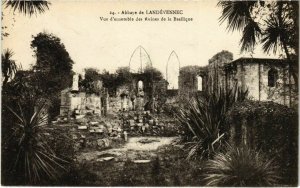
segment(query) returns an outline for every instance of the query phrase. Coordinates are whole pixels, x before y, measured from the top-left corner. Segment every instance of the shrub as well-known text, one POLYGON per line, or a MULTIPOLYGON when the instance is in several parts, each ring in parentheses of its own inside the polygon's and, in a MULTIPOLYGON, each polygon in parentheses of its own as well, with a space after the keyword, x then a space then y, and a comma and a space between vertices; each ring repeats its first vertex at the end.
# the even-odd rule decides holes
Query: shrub
POLYGON ((2 183, 7 184, 20 184, 27 185, 40 184, 44 180, 57 178, 61 170, 65 169, 64 165, 68 163, 67 161, 57 156, 46 140, 47 136, 49 136, 46 130, 45 124, 46 118, 42 113, 44 110, 45 104, 40 104, 33 114, 24 111, 21 106, 18 111, 14 110, 9 107, 7 107, 14 116, 15 118, 11 126, 12 131, 8 139, 5 139, 3 144, 4 148, 3 153, 4 161, 9 169, 4 169, 3 179, 4 179, 2 183))
POLYGON ((227 124, 231 125, 233 136, 232 142, 238 145, 242 142, 242 137, 247 137, 243 139, 249 144, 249 146, 255 149, 261 150, 269 156, 274 156, 281 169, 281 176, 285 177, 283 183, 292 184, 296 184, 297 182, 298 138, 298 114, 295 110, 273 102, 245 101, 243 101, 245 102, 235 104, 233 108, 228 113, 227 124))
POLYGON ((228 146, 228 149, 226 153, 219 153, 215 155, 214 159, 208 161, 206 166, 203 168, 206 173, 204 179, 206 185, 211 186, 273 186, 278 183, 279 177, 277 172, 278 166, 271 160, 266 159, 262 154, 250 149, 246 145, 236 148, 228 146))
POLYGON ((229 129, 225 126, 226 112, 235 102, 244 100, 246 98, 247 92, 243 92, 237 86, 235 88, 227 92, 220 89, 218 92, 206 94, 196 97, 192 100, 188 102, 184 108, 179 111, 177 118, 181 124, 182 132, 182 138, 185 143, 186 147, 189 151, 188 158, 209 158, 213 153, 221 149, 222 141, 227 137, 226 133, 229 129))

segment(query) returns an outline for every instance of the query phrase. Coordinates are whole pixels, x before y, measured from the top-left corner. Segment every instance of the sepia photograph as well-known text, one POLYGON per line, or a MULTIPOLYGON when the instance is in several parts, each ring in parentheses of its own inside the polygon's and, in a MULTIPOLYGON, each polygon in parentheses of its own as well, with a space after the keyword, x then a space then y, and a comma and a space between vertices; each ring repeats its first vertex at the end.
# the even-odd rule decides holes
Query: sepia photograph
POLYGON ((244 1, 204 0, 193 1, 175 0, 144 1, 140 0, 2 0, 1 5, 1 166, 1 186, 94 186, 191 187, 298 187, 298 126, 299 1, 259 0, 244 1))

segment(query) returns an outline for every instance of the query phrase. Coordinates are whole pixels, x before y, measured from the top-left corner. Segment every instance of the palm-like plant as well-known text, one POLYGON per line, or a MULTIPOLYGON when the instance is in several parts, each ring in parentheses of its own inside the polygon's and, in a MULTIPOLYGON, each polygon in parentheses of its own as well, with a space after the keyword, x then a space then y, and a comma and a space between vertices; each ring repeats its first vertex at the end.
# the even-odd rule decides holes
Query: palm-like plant
POLYGON ((277 184, 280 179, 278 173, 278 166, 271 160, 266 159, 261 153, 255 151, 250 149, 246 146, 242 146, 238 148, 234 148, 228 145, 227 151, 223 153, 219 153, 215 155, 214 159, 208 161, 204 169, 206 173, 204 179, 207 186, 273 186, 277 184))
POLYGON ((284 22, 280 24, 279 18, 273 17, 271 19, 266 21, 267 28, 265 29, 263 37, 261 40, 261 41, 263 44, 263 50, 267 53, 269 53, 270 50, 273 49, 273 53, 275 53, 277 52, 277 48, 278 46, 282 46, 288 58, 289 59, 290 59, 290 55, 287 44, 288 36, 289 33, 288 30, 290 23, 286 21, 282 21, 284 22))
POLYGON ((5 0, 3 4, 4 4, 6 8, 9 7, 11 7, 15 13, 15 11, 18 11, 27 15, 27 14, 31 16, 33 14, 41 13, 45 12, 45 10, 49 9, 49 5, 50 3, 45 0, 5 0))
POLYGON ((5 49, 3 53, 1 54, 2 68, 2 76, 4 77, 3 82, 3 86, 8 82, 10 78, 13 78, 17 70, 17 67, 15 61, 11 59, 13 55, 13 54, 12 50, 8 49, 5 49))
POLYGON ((295 2, 284 2, 280 1, 269 3, 271 4, 266 5, 267 3, 263 1, 220 1, 217 5, 222 7, 222 14, 220 17, 220 22, 222 23, 227 20, 228 22, 227 28, 232 31, 242 31, 241 46, 241 51, 252 51, 258 40, 258 42, 263 44, 263 50, 268 53, 272 48, 274 53, 276 53, 278 45, 282 47, 288 59, 290 58, 290 50, 287 48, 292 48, 296 46, 289 44, 287 35, 294 36, 294 42, 297 42, 296 37, 294 34, 296 32, 293 26, 297 24, 297 20, 295 20, 290 16, 293 12, 297 12, 298 6, 294 6, 295 2), (273 9, 268 11, 269 17, 264 16, 260 21, 256 21, 258 16, 258 8, 268 9, 268 7, 273 7, 273 9))
POLYGON ((248 91, 243 92, 241 89, 236 86, 231 90, 225 91, 220 89, 218 92, 206 94, 204 96, 200 96, 188 102, 186 107, 182 109, 176 114, 177 118, 181 125, 183 132, 182 136, 185 143, 186 148, 189 152, 188 153, 188 159, 194 158, 210 158, 216 152, 222 149, 223 140, 227 137, 226 132, 228 131, 228 127, 225 126, 226 113, 229 109, 235 102, 244 100, 246 98, 248 91))
POLYGON ((44 180, 48 178, 53 179, 57 178, 61 170, 65 169, 64 164, 69 163, 57 156, 47 143, 46 137, 48 136, 46 129, 47 129, 44 125, 47 119, 46 115, 43 113, 45 110, 45 102, 44 104, 39 105, 33 115, 31 115, 23 110, 19 104, 19 111, 14 110, 9 107, 7 107, 17 120, 13 126, 13 131, 12 135, 8 139, 4 141, 4 145, 9 146, 5 148, 13 148, 13 151, 4 151, 7 152, 14 152, 13 157, 9 160, 13 160, 11 168, 15 175, 19 176, 19 179, 21 175, 21 181, 26 184, 32 184, 41 183, 41 180, 44 180))
POLYGON ((240 42, 241 44, 241 51, 252 51, 256 42, 256 38, 261 32, 261 30, 257 22, 254 21, 251 16, 251 12, 254 7, 256 3, 255 1, 220 1, 217 6, 221 6, 223 10, 222 12, 222 16, 220 18, 220 22, 222 23, 227 20, 228 20, 228 22, 227 29, 233 31, 237 30, 238 31, 243 31, 243 34, 240 42))

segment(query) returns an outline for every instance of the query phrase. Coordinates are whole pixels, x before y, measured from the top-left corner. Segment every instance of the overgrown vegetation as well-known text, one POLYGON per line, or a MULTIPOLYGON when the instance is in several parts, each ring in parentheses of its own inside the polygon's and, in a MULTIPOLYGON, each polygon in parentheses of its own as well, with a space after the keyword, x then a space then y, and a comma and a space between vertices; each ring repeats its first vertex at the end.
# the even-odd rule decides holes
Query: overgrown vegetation
POLYGON ((202 96, 198 96, 192 100, 187 103, 186 107, 180 110, 177 115, 177 118, 181 124, 182 130, 182 138, 185 143, 187 150, 189 150, 188 154, 188 158, 198 158, 203 159, 212 157, 213 154, 222 149, 222 145, 228 136, 228 128, 225 122, 226 116, 226 112, 232 107, 235 102, 243 101, 246 97, 248 92, 246 91, 244 92, 239 88, 236 85, 232 90, 226 91, 219 89, 219 91, 214 93, 209 94, 207 93, 202 96))
POLYGON ((15 63, 11 60, 9 54, 1 58, 8 59, 4 70, 9 77, 2 88, 2 149, 2 183, 6 185, 33 185, 42 184, 48 181, 58 178, 63 170, 67 167, 72 159, 72 143, 69 143, 66 138, 62 139, 62 134, 54 134, 54 131, 49 127, 45 126, 49 120, 58 114, 59 109, 57 106, 60 102, 59 98, 61 90, 69 86, 72 75, 72 66, 73 62, 59 38, 51 34, 45 33, 40 33, 32 40, 31 47, 33 48, 37 58, 37 63, 33 66, 32 70, 25 71, 16 69, 15 63), (65 152, 69 154, 59 155, 65 152), (58 148, 63 146, 63 150, 58 148))
POLYGON ((273 186, 278 185, 279 179, 279 166, 276 165, 273 160, 269 160, 265 158, 262 154, 243 145, 244 146, 238 147, 232 147, 228 146, 226 152, 221 152, 215 155, 215 157, 211 160, 209 160, 204 168, 205 173, 204 176, 204 181, 207 186, 273 186))
POLYGON ((266 155, 274 157, 281 169, 280 174, 283 178, 282 182, 286 184, 293 185, 297 183, 298 140, 298 115, 297 111, 291 108, 272 102, 246 101, 237 104, 227 113, 227 122, 235 131, 232 140, 234 143, 231 144, 238 144, 242 142, 242 134, 246 136, 246 141, 250 147, 256 150, 260 150, 266 154, 266 155), (242 126, 245 127, 242 132, 242 126))
POLYGON ((134 79, 138 79, 143 81, 145 85, 144 86, 144 91, 147 92, 148 90, 151 91, 150 83, 163 80, 163 77, 161 72, 157 69, 153 67, 146 67, 143 72, 143 73, 136 74, 138 73, 131 73, 129 69, 129 67, 120 67, 114 72, 116 73, 111 73, 105 70, 102 71, 102 72, 97 69, 93 68, 86 68, 85 70, 85 74, 84 79, 81 79, 80 84, 83 90, 88 91, 93 91, 93 85, 91 85, 91 83, 98 80, 102 80, 103 84, 104 87, 108 89, 109 94, 113 97, 116 93, 117 88, 125 84, 133 85, 131 84, 133 80, 134 79))
POLYGON ((47 116, 45 113, 45 103, 43 101, 34 111, 34 113, 26 111, 19 105, 19 110, 16 111, 7 106, 6 106, 13 115, 14 123, 9 125, 13 131, 7 138, 3 140, 3 159, 5 163, 5 168, 2 167, 4 176, 2 184, 13 184, 32 185, 43 182, 48 179, 55 179, 59 176, 59 172, 65 169, 64 165, 65 165, 69 162, 57 156, 53 149, 48 143, 46 138, 49 136, 54 136, 49 134, 45 125, 47 120, 47 116))

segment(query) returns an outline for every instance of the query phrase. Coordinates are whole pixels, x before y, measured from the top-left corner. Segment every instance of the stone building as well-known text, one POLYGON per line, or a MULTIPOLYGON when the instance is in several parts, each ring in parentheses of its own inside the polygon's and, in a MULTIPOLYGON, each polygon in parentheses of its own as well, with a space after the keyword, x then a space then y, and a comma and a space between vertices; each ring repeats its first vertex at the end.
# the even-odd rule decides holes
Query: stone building
POLYGON ((229 91, 231 89, 236 85, 240 87, 244 91, 248 90, 248 98, 251 99, 261 101, 271 101, 288 106, 293 106, 297 104, 298 98, 295 86, 295 83, 290 73, 290 69, 289 64, 286 60, 278 59, 252 58, 240 58, 232 61, 232 54, 226 51, 222 51, 209 60, 209 64, 205 67, 193 66, 182 67, 180 71, 179 80, 179 88, 178 92, 180 96, 185 98, 194 96, 197 93, 205 92, 209 93, 216 92, 220 89, 229 91))
POLYGON ((289 64, 286 60, 278 59, 247 58, 240 58, 224 65, 224 71, 225 75, 222 75, 224 82, 222 83, 223 85, 225 81, 225 89, 230 89, 236 84, 244 90, 248 90, 248 96, 250 99, 262 101, 273 101, 285 105, 289 106, 293 105, 296 101, 295 84, 289 72, 289 64))

